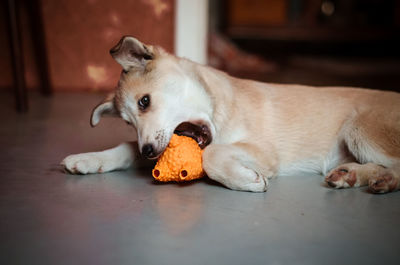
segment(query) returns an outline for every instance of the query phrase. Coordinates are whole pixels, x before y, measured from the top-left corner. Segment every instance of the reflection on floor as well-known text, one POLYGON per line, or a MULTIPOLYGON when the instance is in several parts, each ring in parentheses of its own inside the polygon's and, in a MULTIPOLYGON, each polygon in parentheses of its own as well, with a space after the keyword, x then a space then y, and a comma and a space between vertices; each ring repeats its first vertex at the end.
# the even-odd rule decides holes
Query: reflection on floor
POLYGON ((183 185, 154 183, 149 170, 134 170, 88 175, 68 175, 61 170, 59 163, 67 154, 99 150, 134 138, 135 131, 120 120, 105 119, 94 129, 89 126, 90 110, 103 96, 94 94, 72 94, 62 93, 47 99, 31 94, 30 111, 26 114, 14 113, 12 97, 7 94, 1 94, 0 161, 1 174, 0 183, 0 264, 7 264, 243 264, 375 264, 398 264, 398 248, 400 237, 398 226, 400 219, 400 192, 380 196, 368 193, 365 189, 333 190, 325 186, 321 176, 312 175, 280 177, 271 181, 269 192, 256 194, 230 191, 208 180, 202 180, 183 185))

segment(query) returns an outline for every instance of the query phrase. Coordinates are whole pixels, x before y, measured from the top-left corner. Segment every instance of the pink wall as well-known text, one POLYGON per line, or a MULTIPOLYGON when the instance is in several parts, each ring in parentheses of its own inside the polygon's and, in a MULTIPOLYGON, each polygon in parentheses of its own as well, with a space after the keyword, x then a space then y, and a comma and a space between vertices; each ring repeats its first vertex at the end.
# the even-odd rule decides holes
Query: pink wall
MULTIPOLYGON (((51 80, 55 91, 110 90, 115 87, 120 73, 120 67, 111 57, 108 52, 111 47, 117 43, 122 35, 132 35, 146 43, 161 45, 169 52, 173 52, 174 28, 174 0, 112 0, 42 0, 42 4, 51 80)), ((26 77, 30 88, 37 87, 36 67, 31 52, 27 20, 23 18, 24 24, 24 45, 26 69, 26 77)), ((3 49, 1 53, 8 53, 4 55, 5 60, 0 61, 0 87, 11 86, 9 57, 9 49, 3 49)), ((0 48, 7 46, 7 41, 1 36, 0 48)), ((0 31, 5 30, 2 25, 0 31)))

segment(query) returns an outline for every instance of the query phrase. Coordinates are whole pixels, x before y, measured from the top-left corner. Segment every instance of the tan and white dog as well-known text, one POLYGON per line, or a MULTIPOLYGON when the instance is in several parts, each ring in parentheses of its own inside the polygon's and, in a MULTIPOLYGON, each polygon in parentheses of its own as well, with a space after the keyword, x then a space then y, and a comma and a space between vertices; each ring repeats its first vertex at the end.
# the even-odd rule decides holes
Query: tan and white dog
POLYGON ((146 45, 134 38, 126 36, 109 53, 123 68, 116 92, 92 110, 91 125, 95 126, 103 115, 117 115, 137 129, 138 142, 133 144, 126 143, 105 151, 72 155, 65 158, 62 163, 69 172, 82 174, 104 172, 127 168, 133 164, 141 163, 141 157, 155 159, 164 151, 173 133, 191 136, 204 148, 203 165, 208 177, 234 190, 260 192, 267 191, 269 178, 279 175, 295 174, 299 172, 317 172, 326 174, 326 182, 335 189, 369 185, 371 192, 380 193, 398 190, 400 186, 400 94, 365 89, 338 87, 317 87, 263 83, 235 78, 215 69, 176 57, 155 46, 146 45))

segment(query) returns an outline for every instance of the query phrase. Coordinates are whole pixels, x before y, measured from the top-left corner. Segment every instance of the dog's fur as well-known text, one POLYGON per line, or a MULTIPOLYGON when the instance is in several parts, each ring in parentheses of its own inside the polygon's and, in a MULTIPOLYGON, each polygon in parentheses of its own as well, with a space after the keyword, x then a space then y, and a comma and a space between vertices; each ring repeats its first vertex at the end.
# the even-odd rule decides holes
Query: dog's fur
POLYGON ((109 52, 123 68, 116 92, 92 110, 91 125, 95 126, 103 115, 117 115, 137 128, 138 143, 123 144, 106 151, 67 156, 62 163, 69 172, 81 174, 103 172, 126 168, 141 161, 139 152, 146 145, 153 146, 151 158, 155 158, 163 152, 176 128, 183 122, 189 122, 209 131, 211 143, 205 147, 203 155, 203 167, 209 177, 231 189, 258 192, 267 191, 268 179, 274 176, 300 172, 317 172, 326 174, 326 182, 335 189, 368 185, 371 191, 380 193, 398 190, 400 185, 400 94, 396 93, 354 88, 334 87, 319 88, 307 86, 264 83, 234 78, 220 71, 174 56, 155 46, 145 45, 133 37, 125 37, 109 52), (145 94, 150 96, 150 107, 141 110, 137 103, 145 94))

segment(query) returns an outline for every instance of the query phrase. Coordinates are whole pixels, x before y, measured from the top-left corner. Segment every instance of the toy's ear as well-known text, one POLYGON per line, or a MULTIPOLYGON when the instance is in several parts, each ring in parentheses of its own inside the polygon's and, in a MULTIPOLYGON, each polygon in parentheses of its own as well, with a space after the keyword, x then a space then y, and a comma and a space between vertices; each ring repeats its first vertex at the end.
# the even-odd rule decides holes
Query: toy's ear
POLYGON ((122 66, 125 71, 128 71, 133 68, 138 69, 144 69, 149 61, 153 59, 154 55, 152 51, 152 47, 144 44, 135 38, 130 36, 124 36, 110 51, 111 56, 122 66))
POLYGON ((105 116, 118 117, 119 117, 119 114, 114 105, 114 94, 112 93, 107 96, 104 100, 93 109, 91 116, 90 123, 92 127, 95 127, 99 122, 101 117, 105 116))

